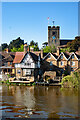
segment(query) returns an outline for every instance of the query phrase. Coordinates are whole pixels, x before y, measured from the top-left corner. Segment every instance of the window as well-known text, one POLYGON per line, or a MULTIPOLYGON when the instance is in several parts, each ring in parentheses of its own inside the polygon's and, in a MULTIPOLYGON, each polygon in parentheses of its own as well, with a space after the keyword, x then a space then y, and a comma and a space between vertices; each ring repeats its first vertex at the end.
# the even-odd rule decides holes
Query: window
POLYGON ((72 55, 72 59, 74 59, 74 55, 72 55))
POLYGON ((75 62, 72 62, 72 66, 76 65, 75 64, 75 62))
POLYGON ((62 62, 61 60, 61 66, 65 65, 64 64, 63 60, 62 62))
POLYGON ((24 64, 30 66, 32 64, 30 63, 26 63, 24 64))
POLYGON ((72 69, 71 67, 71 71, 74 71, 73 67, 72 69))
POLYGON ((56 44, 56 39, 55 42, 56 44))
POLYGON ((12 62, 10 62, 10 65, 12 65, 12 62))
POLYGON ((51 61, 50 64, 51 67, 53 65, 51 61))
POLYGON ((51 58, 50 54, 48 57, 49 58, 51 58))
POLYGON ((63 55, 61 55, 61 59, 63 59, 63 55))
POLYGON ((8 64, 7 62, 3 64, 5 65, 3 66, 6 66, 7 68, 8 64))
POLYGON ((53 35, 55 35, 55 32, 53 32, 53 35))
POLYGON ((17 70, 17 73, 20 74, 21 72, 21 70, 17 70))

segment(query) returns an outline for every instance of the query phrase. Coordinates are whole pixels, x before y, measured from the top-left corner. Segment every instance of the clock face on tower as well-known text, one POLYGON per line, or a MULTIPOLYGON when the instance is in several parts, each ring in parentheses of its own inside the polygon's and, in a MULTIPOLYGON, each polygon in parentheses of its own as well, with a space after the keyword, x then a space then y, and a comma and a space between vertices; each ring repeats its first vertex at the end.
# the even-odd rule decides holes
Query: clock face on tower
POLYGON ((54 39, 55 39, 55 36, 51 37, 54 39))

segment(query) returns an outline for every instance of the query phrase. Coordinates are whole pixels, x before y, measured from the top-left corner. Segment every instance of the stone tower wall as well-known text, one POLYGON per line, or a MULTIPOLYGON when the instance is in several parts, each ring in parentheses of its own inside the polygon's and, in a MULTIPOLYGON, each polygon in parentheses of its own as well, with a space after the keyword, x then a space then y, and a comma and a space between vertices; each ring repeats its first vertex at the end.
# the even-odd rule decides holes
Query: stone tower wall
POLYGON ((48 26, 48 45, 51 46, 54 44, 55 46, 56 47, 60 45, 60 27, 58 26, 55 27, 55 26, 50 27, 52 26, 48 26))

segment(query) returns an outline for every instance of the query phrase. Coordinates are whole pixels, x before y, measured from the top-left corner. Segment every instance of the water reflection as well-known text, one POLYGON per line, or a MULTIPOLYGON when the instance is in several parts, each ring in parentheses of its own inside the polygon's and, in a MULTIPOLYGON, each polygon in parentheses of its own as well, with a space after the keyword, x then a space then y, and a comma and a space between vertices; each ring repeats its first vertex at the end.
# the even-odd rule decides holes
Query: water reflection
POLYGON ((24 86, 4 86, 3 84, 2 93, 2 108, 0 108, 1 111, 2 109, 3 117, 9 118, 12 117, 18 117, 27 118, 25 117, 32 118, 65 118, 67 117, 74 118, 78 116, 78 92, 74 90, 68 89, 61 90, 60 87, 56 87, 50 86, 49 87, 45 86, 28 86, 30 87, 24 86))

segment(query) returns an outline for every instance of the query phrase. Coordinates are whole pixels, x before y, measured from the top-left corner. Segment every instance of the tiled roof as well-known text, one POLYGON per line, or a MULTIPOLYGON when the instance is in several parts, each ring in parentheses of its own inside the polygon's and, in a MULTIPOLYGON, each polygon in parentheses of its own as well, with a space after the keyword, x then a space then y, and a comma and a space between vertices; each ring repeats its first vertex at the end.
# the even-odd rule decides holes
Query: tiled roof
POLYGON ((22 60, 24 56, 24 52, 16 52, 15 57, 13 61, 13 63, 20 63, 22 60))
MULTIPOLYGON (((24 54, 24 52, 16 52, 15 57, 13 63, 19 63, 23 60, 24 56, 28 53, 24 54)), ((29 52, 29 53, 34 61, 38 61, 38 56, 32 52, 29 52)))

